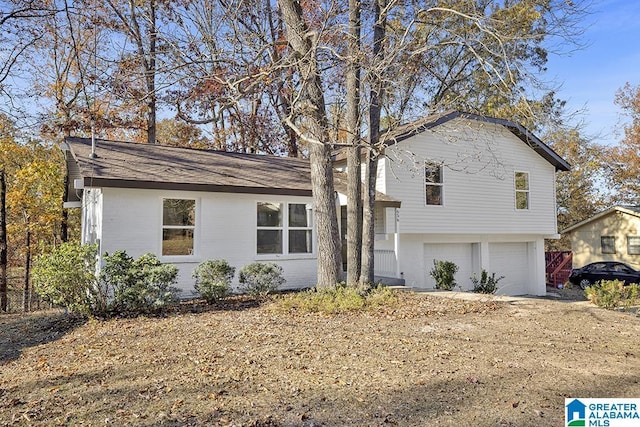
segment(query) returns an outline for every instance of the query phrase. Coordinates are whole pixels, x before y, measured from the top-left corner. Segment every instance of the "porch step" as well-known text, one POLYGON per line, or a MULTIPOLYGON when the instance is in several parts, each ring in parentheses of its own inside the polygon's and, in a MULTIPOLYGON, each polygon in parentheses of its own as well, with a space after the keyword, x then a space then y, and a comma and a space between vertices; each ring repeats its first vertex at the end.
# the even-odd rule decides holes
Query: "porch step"
POLYGON ((393 285, 391 286, 387 286, 387 289, 388 288, 395 291, 406 292, 413 291, 413 288, 408 286, 402 285, 393 285))

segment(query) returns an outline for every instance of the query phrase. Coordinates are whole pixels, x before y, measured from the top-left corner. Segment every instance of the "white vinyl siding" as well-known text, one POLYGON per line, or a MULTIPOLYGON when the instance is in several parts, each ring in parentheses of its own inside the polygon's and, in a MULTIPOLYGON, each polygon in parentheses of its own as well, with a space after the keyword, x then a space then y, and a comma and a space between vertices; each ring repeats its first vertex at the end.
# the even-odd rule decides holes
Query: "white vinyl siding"
POLYGON ((387 195, 402 202, 400 213, 402 233, 449 233, 498 234, 521 233, 549 235, 557 234, 555 200, 555 168, 520 139, 501 126, 485 123, 469 123, 461 119, 456 119, 451 122, 421 133, 388 148, 385 155, 390 158, 383 163, 387 169, 385 186, 387 195), (446 204, 438 209, 430 209, 424 203, 424 162, 442 163, 446 171, 446 204), (525 211, 514 210, 514 171, 525 170, 529 172, 529 209, 525 211))

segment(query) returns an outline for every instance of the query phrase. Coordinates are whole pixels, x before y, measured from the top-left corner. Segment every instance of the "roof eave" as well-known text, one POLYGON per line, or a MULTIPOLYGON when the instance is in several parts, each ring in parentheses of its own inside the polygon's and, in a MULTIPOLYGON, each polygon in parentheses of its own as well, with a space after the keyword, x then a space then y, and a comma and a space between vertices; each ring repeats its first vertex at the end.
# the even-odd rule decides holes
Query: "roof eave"
POLYGON ((133 180, 100 178, 96 178, 86 175, 83 179, 85 187, 127 188, 132 189, 149 189, 168 190, 229 193, 256 194, 286 195, 289 196, 312 196, 312 189, 301 189, 241 186, 225 185, 166 182, 133 180))

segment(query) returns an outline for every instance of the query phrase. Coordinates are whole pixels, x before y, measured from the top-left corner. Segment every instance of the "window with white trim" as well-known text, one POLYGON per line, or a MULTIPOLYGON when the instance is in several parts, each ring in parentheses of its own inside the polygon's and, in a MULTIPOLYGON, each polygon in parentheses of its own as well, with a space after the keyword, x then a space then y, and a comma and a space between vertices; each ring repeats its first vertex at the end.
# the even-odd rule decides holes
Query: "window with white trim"
POLYGON ((615 242, 615 236, 601 236, 601 253, 604 254, 614 254, 616 253, 615 242))
POLYGON ((640 255, 640 236, 627 236, 627 253, 630 255, 640 255))
POLYGON ((196 201, 192 199, 163 199, 162 241, 162 255, 166 256, 181 255, 193 255, 194 249, 195 215, 195 210, 196 201))
POLYGON ((529 182, 529 172, 520 172, 516 171, 514 174, 515 190, 515 206, 517 210, 529 210, 529 195, 530 191, 529 182))
POLYGON ((257 202, 257 254, 304 254, 313 252, 313 232, 312 211, 308 204, 290 203, 257 202))
POLYGON ((443 170, 442 165, 433 163, 425 162, 425 201, 426 205, 443 205, 443 170))

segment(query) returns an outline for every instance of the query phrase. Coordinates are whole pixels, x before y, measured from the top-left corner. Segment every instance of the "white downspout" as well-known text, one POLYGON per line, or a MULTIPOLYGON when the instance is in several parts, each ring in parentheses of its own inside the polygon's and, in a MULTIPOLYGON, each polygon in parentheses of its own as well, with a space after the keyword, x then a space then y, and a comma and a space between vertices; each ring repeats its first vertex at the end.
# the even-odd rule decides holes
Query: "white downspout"
POLYGON ((398 208, 394 208, 395 223, 394 246, 394 252, 396 264, 395 275, 396 273, 396 278, 401 278, 401 275, 399 259, 399 250, 400 240, 399 225, 400 225, 398 208))

